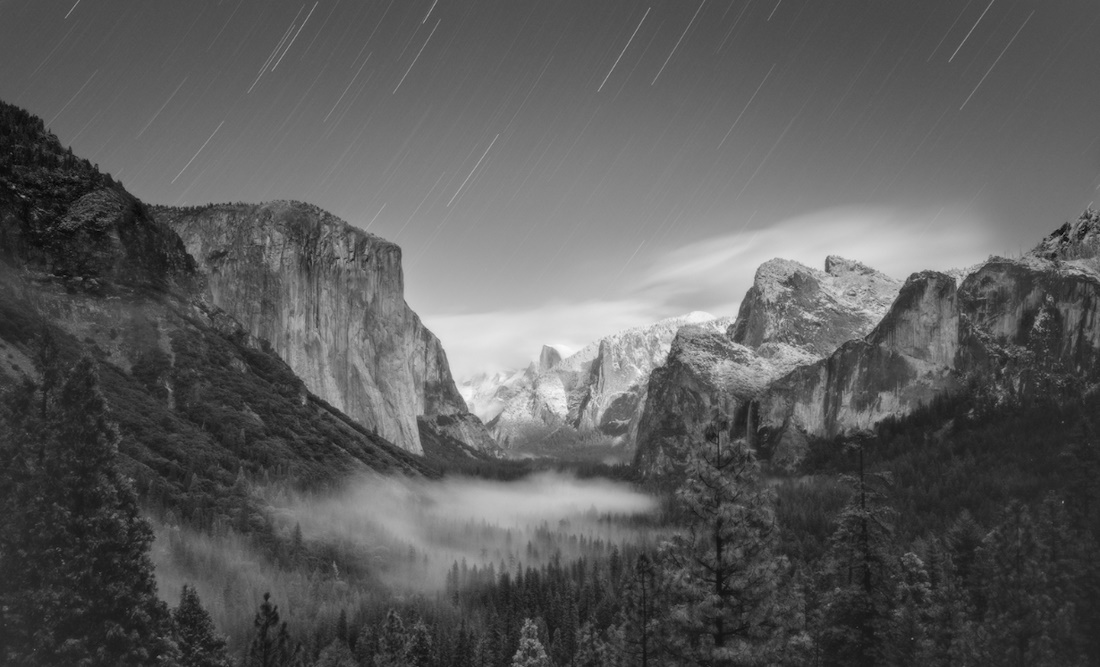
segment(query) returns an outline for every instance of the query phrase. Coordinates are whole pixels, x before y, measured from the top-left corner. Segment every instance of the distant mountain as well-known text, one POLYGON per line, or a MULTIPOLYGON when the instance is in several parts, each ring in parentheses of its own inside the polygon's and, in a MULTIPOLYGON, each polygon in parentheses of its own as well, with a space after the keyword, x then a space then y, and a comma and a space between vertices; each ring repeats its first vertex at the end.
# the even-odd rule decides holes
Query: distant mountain
POLYGON ((665 360, 676 332, 683 326, 694 325, 716 330, 728 325, 729 319, 717 319, 708 313, 694 312, 684 316, 665 319, 651 325, 630 329, 594 341, 572 355, 563 357, 557 349, 544 345, 537 362, 521 370, 477 376, 460 383, 460 389, 475 412, 484 419, 499 443, 505 447, 553 433, 599 434, 620 443, 633 444, 633 433, 645 401, 645 393, 650 371, 665 360))
POLYGON ((900 282, 857 262, 829 256, 823 272, 789 260, 773 259, 760 266, 732 324, 723 331, 680 328, 665 363, 652 372, 648 386, 648 397, 638 426, 636 463, 647 472, 663 470, 672 451, 683 442, 696 437, 715 411, 732 416, 745 409, 769 384, 790 371, 812 363, 835 350, 843 342, 866 334, 881 318, 898 292, 900 282))
POLYGON ((1045 238, 1036 248, 1018 259, 993 257, 963 275, 961 279, 934 271, 911 275, 891 309, 875 329, 862 339, 850 341, 821 361, 791 373, 761 395, 754 428, 783 458, 799 459, 809 438, 822 438, 871 427, 886 417, 907 414, 935 397, 964 390, 981 395, 994 404, 1010 402, 1020 397, 1078 396, 1100 378, 1100 213, 1090 210, 1045 238))
POLYGON ((1015 259, 994 257, 973 268, 947 273, 929 271, 913 274, 903 285, 858 263, 829 257, 824 273, 781 259, 762 264, 734 323, 724 334, 681 328, 665 364, 651 373, 645 410, 639 425, 636 463, 646 475, 657 475, 666 470, 678 443, 698 438, 703 426, 717 412, 733 418, 737 429, 781 467, 797 467, 814 442, 870 429, 887 418, 904 416, 940 397, 964 392, 998 406, 1026 397, 1076 397, 1100 379, 1100 214, 1090 209, 1074 222, 1065 224, 1025 255, 1015 259))
POLYGON ((155 207, 155 218, 179 234, 205 279, 205 298, 237 319, 251 335, 265 339, 314 393, 367 428, 411 452, 423 454, 420 429, 439 431, 479 451, 495 447, 481 422, 469 412, 453 381, 443 347, 404 301, 400 247, 365 232, 310 204, 279 201, 262 204, 226 204, 187 208, 155 207))

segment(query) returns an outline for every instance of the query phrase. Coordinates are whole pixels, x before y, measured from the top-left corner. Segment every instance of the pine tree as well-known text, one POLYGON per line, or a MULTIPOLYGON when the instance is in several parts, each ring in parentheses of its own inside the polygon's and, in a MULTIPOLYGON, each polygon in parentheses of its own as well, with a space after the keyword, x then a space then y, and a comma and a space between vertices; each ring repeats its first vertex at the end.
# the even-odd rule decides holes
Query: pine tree
POLYGON ((285 621, 281 623, 277 605, 271 604, 270 593, 266 593, 254 619, 255 634, 245 662, 246 667, 286 667, 292 664, 298 653, 298 649, 291 640, 285 621))
POLYGON ((417 621, 410 632, 405 649, 406 663, 409 667, 429 667, 433 662, 433 656, 432 637, 426 625, 421 621, 417 621))
POLYGON ((1054 548, 1052 535, 1059 519, 1048 515, 1046 524, 1041 527, 1035 520, 1030 509, 1015 500, 1006 509, 1003 521, 988 534, 979 552, 976 573, 986 605, 977 643, 977 659, 988 664, 1037 667, 1083 664, 1083 653, 1072 634, 1076 610, 1072 602, 1072 592, 1066 586, 1066 552, 1054 548))
POLYGON ((896 595, 896 605, 889 626, 890 635, 887 641, 887 654, 892 667, 904 667, 928 664, 933 651, 930 629, 933 614, 932 605, 932 590, 929 576, 924 564, 916 554, 909 552, 901 557, 896 595))
POLYGON ((667 606, 667 585, 660 569, 647 554, 642 552, 626 575, 620 617, 620 625, 623 635, 623 660, 628 664, 644 667, 657 663, 659 653, 661 628, 667 606))
POLYGON ((886 644, 894 602, 896 560, 891 552, 893 545, 893 513, 885 503, 884 495, 871 485, 872 481, 885 482, 885 477, 868 478, 863 471, 863 441, 859 443, 860 470, 858 478, 850 481, 853 487, 852 497, 838 518, 838 525, 832 537, 826 567, 830 589, 824 597, 824 617, 820 643, 825 664, 858 667, 872 667, 886 663, 886 644))
POLYGON ((551 667, 551 662, 542 644, 538 638, 538 627, 532 619, 526 618, 521 630, 519 646, 511 661, 512 667, 551 667))
POLYGON ((379 634, 378 648, 374 658, 374 667, 403 667, 406 663, 406 649, 408 642, 408 637, 402 619, 396 610, 390 609, 379 634))
POLYGON ((182 589, 180 603, 172 613, 176 639, 180 652, 179 664, 183 667, 229 667, 230 663, 227 653, 225 638, 217 634, 212 620, 209 614, 202 606, 196 591, 193 587, 185 584, 182 589))
POLYGON ((758 464, 752 450, 742 441, 729 442, 728 423, 720 419, 705 429, 703 442, 694 444, 684 453, 685 479, 676 496, 688 519, 686 531, 668 542, 662 551, 679 601, 671 618, 681 644, 674 649, 681 658, 707 664, 744 664, 766 660, 782 640, 784 612, 779 587, 784 561, 776 554, 777 532, 773 510, 773 493, 763 484, 758 464))
POLYGON ((57 387, 36 396, 34 386, 25 384, 6 401, 5 431, 0 433, 0 639, 0 661, 6 664, 146 665, 168 658, 174 653, 167 606, 157 599, 152 565, 148 553, 153 538, 151 530, 139 514, 135 493, 116 467, 118 431, 108 419, 106 403, 99 390, 95 363, 84 358, 64 377, 53 374, 57 387))
POLYGON ((358 662, 346 643, 339 640, 335 639, 324 648, 320 653, 313 667, 358 667, 358 662))

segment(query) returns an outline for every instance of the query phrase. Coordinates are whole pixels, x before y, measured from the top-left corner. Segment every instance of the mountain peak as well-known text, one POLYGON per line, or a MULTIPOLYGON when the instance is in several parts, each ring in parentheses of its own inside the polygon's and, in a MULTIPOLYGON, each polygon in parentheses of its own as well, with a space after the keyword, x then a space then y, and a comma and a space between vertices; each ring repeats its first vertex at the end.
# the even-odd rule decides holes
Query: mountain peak
POLYGON ((1090 207, 1083 212, 1075 222, 1067 222, 1040 242, 1029 254, 1040 258, 1052 260, 1069 260, 1093 258, 1100 255, 1100 212, 1090 207))
POLYGON ((559 363, 562 359, 562 354, 557 348, 547 345, 543 345, 539 357, 537 370, 539 374, 549 371, 559 363))

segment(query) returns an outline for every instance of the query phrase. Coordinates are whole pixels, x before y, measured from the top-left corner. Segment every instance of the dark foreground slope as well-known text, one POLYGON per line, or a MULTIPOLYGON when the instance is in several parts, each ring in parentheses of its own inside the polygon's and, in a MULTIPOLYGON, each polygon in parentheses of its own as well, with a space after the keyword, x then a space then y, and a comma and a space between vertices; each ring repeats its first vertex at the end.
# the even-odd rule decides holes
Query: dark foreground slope
POLYGON ((360 470, 429 472, 424 462, 367 430, 315 396, 265 342, 249 335, 235 320, 202 298, 203 280, 177 234, 151 216, 148 208, 107 175, 62 147, 38 119, 13 106, 0 105, 0 384, 36 379, 44 357, 56 356, 64 365, 86 355, 96 361, 113 418, 119 422, 124 466, 147 501, 176 509, 201 524, 223 515, 228 490, 239 476, 281 476, 309 486, 360 470))

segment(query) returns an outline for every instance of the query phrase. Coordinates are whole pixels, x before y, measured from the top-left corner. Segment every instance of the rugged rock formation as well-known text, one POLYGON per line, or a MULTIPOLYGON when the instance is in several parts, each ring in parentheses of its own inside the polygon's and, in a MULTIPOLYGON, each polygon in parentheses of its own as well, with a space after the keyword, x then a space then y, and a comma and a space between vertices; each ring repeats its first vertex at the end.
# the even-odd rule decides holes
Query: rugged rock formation
POLYGON ((797 369, 772 384, 761 396, 755 413, 759 421, 749 426, 761 429, 764 441, 772 441, 773 461, 782 465, 792 465, 803 458, 807 437, 828 437, 841 432, 868 428, 887 416, 905 414, 941 393, 957 389, 959 380, 954 368, 960 319, 956 297, 955 279, 944 274, 928 272, 914 275, 907 281, 890 310, 876 328, 862 340, 850 340, 825 359, 797 369))
POLYGON ((597 340, 564 359, 555 348, 544 347, 537 362, 522 371, 482 377, 463 383, 465 393, 501 443, 515 443, 542 437, 551 432, 566 429, 579 435, 597 433, 625 444, 633 443, 651 369, 664 362, 679 327, 693 324, 717 331, 724 329, 729 320, 717 320, 707 313, 692 313, 685 316, 666 319, 648 326, 628 330, 597 340))
POLYGON ((463 417, 445 420, 448 434, 478 449, 491 448, 493 443, 456 390, 442 345, 404 301, 400 247, 355 228, 316 207, 303 203, 281 201, 257 205, 221 205, 189 209, 157 208, 157 217, 179 234, 206 277, 206 291, 211 302, 236 317, 253 336, 267 340, 313 392, 372 431, 414 453, 422 452, 417 418, 463 417))
POLYGON ((1100 216, 1089 210, 1080 219, 1057 230, 1030 253, 1019 259, 992 258, 969 272, 957 289, 954 277, 928 271, 911 276, 881 323, 863 339, 846 343, 826 359, 798 369, 773 383, 760 397, 757 413, 759 434, 774 447, 774 458, 786 464, 801 459, 807 440, 871 428, 885 417, 906 414, 936 397, 968 386, 996 401, 1023 395, 1074 393, 1100 376, 1100 251, 1100 216))
POLYGON ((655 370, 650 379, 644 412, 638 425, 636 464, 645 472, 663 471, 675 449, 696 436, 716 412, 739 418, 747 433, 756 420, 750 408, 753 400, 775 380, 797 368, 810 365, 836 349, 842 342, 863 336, 878 322, 898 291, 899 282, 856 262, 829 256, 824 273, 788 260, 774 259, 760 266, 736 318, 723 335, 684 328, 680 331, 664 366, 655 370))
POLYGON ((110 178, 63 148, 36 117, 0 102, 0 360, 0 387, 39 378, 43 366, 63 371, 83 356, 94 360, 112 421, 118 423, 120 464, 144 499, 200 526, 210 523, 216 498, 248 505, 237 483, 250 477, 281 476, 301 485, 321 484, 343 475, 375 470, 431 473, 423 461, 368 431, 310 392, 264 341, 249 335, 235 319, 202 298, 200 275, 177 234, 152 216, 148 208, 110 178))

